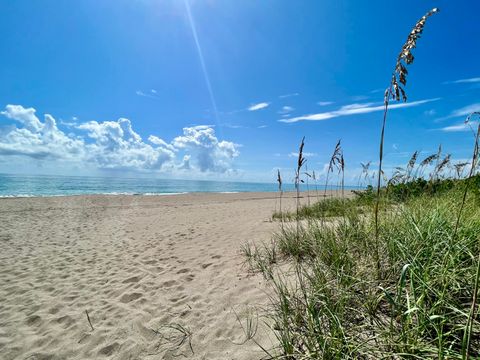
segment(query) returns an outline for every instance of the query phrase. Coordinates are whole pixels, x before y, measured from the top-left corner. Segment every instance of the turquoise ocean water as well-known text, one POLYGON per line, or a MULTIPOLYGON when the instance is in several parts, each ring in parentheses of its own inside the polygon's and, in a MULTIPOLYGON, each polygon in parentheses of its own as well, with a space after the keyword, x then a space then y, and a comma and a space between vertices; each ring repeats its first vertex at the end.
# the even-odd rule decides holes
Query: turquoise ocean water
MULTIPOLYGON (((0 197, 64 196, 69 195, 98 194, 154 195, 187 193, 192 192, 273 192, 279 190, 276 183, 260 183, 238 182, 178 180, 165 179, 143 178, 96 177, 74 176, 12 175, 0 174, 0 197)), ((286 191, 293 191, 295 187, 291 184, 284 184, 282 188, 286 191)), ((323 190, 323 186, 318 185, 319 191, 323 190)), ((303 185, 301 189, 305 190, 307 186, 303 185)), ((314 191, 314 185, 309 188, 314 191)))

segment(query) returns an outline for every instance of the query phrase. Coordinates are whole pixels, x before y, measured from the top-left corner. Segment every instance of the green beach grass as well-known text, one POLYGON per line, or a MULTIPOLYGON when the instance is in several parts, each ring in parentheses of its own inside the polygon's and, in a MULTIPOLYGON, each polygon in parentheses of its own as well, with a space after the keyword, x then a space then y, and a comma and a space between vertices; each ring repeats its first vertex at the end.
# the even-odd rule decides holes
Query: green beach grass
POLYGON ((340 197, 326 199, 326 193, 314 203, 300 204, 301 174, 314 178, 308 172, 303 173, 305 137, 300 144, 295 180, 297 199, 295 212, 286 212, 281 208, 282 182, 278 171, 280 207, 271 217, 279 223, 271 243, 262 245, 245 244, 243 251, 251 269, 262 273, 272 289, 271 303, 266 322, 278 341, 278 347, 265 352, 269 359, 480 359, 480 323, 478 319, 478 292, 480 276, 480 175, 475 175, 478 162, 480 126, 474 130, 471 117, 480 115, 472 112, 466 119, 472 130, 474 141, 471 161, 452 164, 450 154, 442 155, 442 148, 417 163, 420 152, 415 151, 405 167, 397 167, 389 180, 382 167, 385 134, 389 104, 393 101, 407 101, 406 86, 408 67, 414 60, 412 53, 428 19, 439 11, 435 8, 419 19, 409 34, 397 58, 390 82, 385 92, 383 120, 381 124, 378 170, 370 176, 369 169, 371 162, 363 165, 359 180, 376 179, 376 187, 369 186, 365 191, 354 192, 354 197, 344 197, 345 164, 340 139, 336 145, 326 173, 325 190, 335 172, 342 189, 340 197), (469 168, 468 174, 464 177, 464 170, 469 168))
MULTIPOLYGON (((404 201, 390 199, 380 210, 379 234, 381 273, 378 278, 376 266, 374 203, 367 204, 360 194, 350 200, 328 200, 303 208, 301 214, 309 214, 301 221, 281 221, 272 243, 261 246, 245 245, 244 251, 252 270, 262 272, 273 289, 272 306, 267 323, 279 341, 279 347, 270 358, 301 359, 349 359, 413 358, 466 359, 468 353, 476 358, 480 352, 480 326, 472 302, 478 289, 478 255, 480 251, 480 201, 478 196, 470 196, 466 200, 457 232, 455 226, 462 202, 464 181, 458 181, 450 190, 408 196, 404 201)), ((472 189, 477 189, 476 182, 471 181, 472 189)))

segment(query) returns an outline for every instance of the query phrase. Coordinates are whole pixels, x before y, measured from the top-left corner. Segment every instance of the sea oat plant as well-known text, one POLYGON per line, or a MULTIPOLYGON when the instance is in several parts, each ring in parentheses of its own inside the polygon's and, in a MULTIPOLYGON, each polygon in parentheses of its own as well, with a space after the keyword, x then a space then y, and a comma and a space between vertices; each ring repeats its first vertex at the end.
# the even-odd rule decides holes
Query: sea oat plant
POLYGON ((340 169, 343 160, 342 159, 343 157, 341 145, 341 140, 338 140, 334 149, 334 151, 329 161, 329 165, 328 165, 325 184, 324 193, 324 198, 326 198, 327 194, 327 190, 329 178, 329 174, 334 172, 334 168, 340 169))
POLYGON ((297 160, 297 167, 295 172, 295 176, 296 200, 296 220, 297 236, 297 240, 299 239, 300 227, 299 219, 300 197, 300 184, 302 181, 300 175, 301 177, 301 170, 306 161, 307 160, 303 157, 303 153, 304 143, 305 137, 303 137, 301 143, 299 147, 298 159, 297 160))
POLYGON ((426 22, 429 17, 439 11, 437 8, 434 8, 426 13, 422 18, 418 20, 408 36, 397 58, 396 64, 392 75, 389 87, 385 90, 384 97, 384 112, 380 138, 379 159, 379 167, 377 179, 377 196, 375 206, 375 229, 376 253, 377 271, 380 272, 379 242, 379 226, 378 219, 380 196, 381 178, 383 159, 384 138, 388 109, 390 101, 407 101, 407 95, 403 87, 406 86, 408 73, 407 66, 413 63, 414 59, 412 51, 416 46, 418 40, 421 36, 426 22))
POLYGON ((279 210, 280 216, 282 213, 282 194, 283 196, 282 181, 281 174, 279 169, 277 169, 277 179, 279 195, 279 210))

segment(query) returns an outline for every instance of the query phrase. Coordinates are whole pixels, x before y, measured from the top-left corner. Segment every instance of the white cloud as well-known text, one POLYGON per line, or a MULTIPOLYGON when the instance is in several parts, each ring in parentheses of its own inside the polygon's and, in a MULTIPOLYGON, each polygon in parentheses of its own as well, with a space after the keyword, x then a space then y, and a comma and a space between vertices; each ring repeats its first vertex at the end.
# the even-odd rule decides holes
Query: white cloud
POLYGON ((18 121, 24 125, 27 130, 34 131, 38 131, 43 128, 43 124, 41 124, 40 120, 36 117, 34 108, 24 108, 20 105, 7 105, 5 110, 0 113, 10 119, 18 121))
POLYGON ((299 93, 292 93, 288 94, 280 95, 279 98, 285 98, 292 97, 300 95, 299 93))
POLYGON ((133 129, 130 120, 121 117, 118 121, 107 121, 103 122, 91 121, 77 126, 78 129, 87 131, 87 136, 95 141, 86 145, 88 152, 88 158, 96 163, 100 168, 111 169, 119 168, 149 170, 160 170, 164 164, 172 162, 174 158, 174 152, 166 146, 162 145, 162 140, 158 138, 158 142, 155 147, 144 142, 140 136, 133 129))
POLYGON ((154 135, 150 135, 147 140, 154 144, 164 147, 173 151, 177 151, 177 149, 172 145, 165 142, 165 141, 158 137, 154 135))
POLYGON ((449 117, 457 117, 466 116, 474 112, 476 112, 480 111, 480 103, 476 103, 469 105, 459 109, 454 110, 450 115, 449 117))
POLYGON ((354 101, 363 101, 368 99, 369 97, 370 96, 362 95, 355 95, 357 96, 353 96, 350 98, 354 101))
POLYGON ((191 159, 191 155, 184 155, 182 162, 178 168, 178 169, 183 170, 191 170, 190 159, 191 159))
POLYGON ((255 111, 260 110, 266 108, 271 104, 267 102, 262 102, 260 103, 254 104, 249 107, 248 110, 251 111, 255 111))
MULTIPOLYGON (((313 157, 318 155, 316 153, 304 152, 303 151, 303 156, 308 157, 313 157)), ((298 152, 292 152, 287 155, 289 156, 287 157, 298 158, 298 152)))
MULTIPOLYGON (((364 104, 352 104, 343 106, 337 110, 333 111, 326 112, 295 117, 287 119, 282 119, 278 120, 279 122, 290 123, 294 123, 300 121, 320 121, 338 117, 345 116, 375 112, 384 110, 384 105, 374 106, 373 107, 373 103, 366 103, 364 104)), ((392 109, 408 107, 412 107, 427 103, 434 101, 439 100, 439 98, 435 98, 405 103, 390 104, 389 109, 392 109)))
POLYGON ((234 124, 226 123, 222 124, 218 124, 221 126, 232 129, 238 129, 247 128, 246 126, 234 124))
POLYGON ((280 114, 287 114, 295 110, 293 107, 289 106, 284 106, 277 112, 280 114))
POLYGON ((469 115, 474 112, 479 112, 480 110, 480 103, 474 103, 458 109, 452 111, 449 115, 435 119, 436 123, 447 119, 458 117, 465 117, 469 115))
POLYGON ((441 128, 440 130, 444 131, 445 132, 458 132, 471 131, 472 128, 475 129, 477 125, 478 127, 478 122, 474 122, 474 121, 467 124, 468 123, 463 123, 455 125, 453 125, 441 128))
POLYGON ((7 105, 6 110, 0 113, 18 123, 0 127, 0 156, 18 156, 37 160, 52 161, 60 166, 61 162, 75 163, 100 169, 124 169, 140 171, 160 171, 195 170, 202 172, 226 172, 232 170, 232 160, 239 155, 238 145, 228 141, 220 141, 215 135, 213 128, 207 125, 184 128, 183 135, 176 138, 171 144, 154 135, 150 135, 146 143, 139 134, 135 132, 129 119, 121 118, 116 121, 108 121, 100 122, 94 121, 78 124, 74 127, 80 135, 65 133, 57 127, 55 119, 46 113, 43 123, 35 114, 35 109, 16 105, 7 105), (177 154, 184 157, 178 164, 176 160, 177 154), (193 165, 191 159, 195 159, 193 165))
POLYGON ((200 171, 204 172, 207 171, 219 172, 223 173, 231 169, 231 163, 239 154, 238 145, 228 141, 219 141, 216 136, 213 128, 203 125, 188 127, 183 128, 183 135, 175 138, 172 143, 176 148, 188 150, 200 171))
POLYGON ((47 113, 44 117, 44 122, 42 123, 35 114, 35 109, 31 108, 25 108, 19 105, 7 105, 5 110, 1 114, 20 123, 23 127, 19 128, 12 126, 0 132, 0 155, 13 155, 24 156, 36 159, 56 159, 63 158, 71 160, 84 155, 84 144, 83 140, 70 137, 66 135, 58 129, 54 118, 47 113))
POLYGON ((320 106, 327 106, 333 104, 333 102, 329 101, 320 101, 316 103, 320 106))
POLYGON ((145 92, 141 90, 138 90, 134 93, 139 96, 151 98, 155 98, 155 99, 159 98, 155 89, 151 89, 149 92, 145 92))
POLYGON ((470 78, 462 79, 451 81, 444 82, 444 84, 451 84, 468 83, 475 83, 480 82, 480 77, 473 77, 475 78, 470 78))

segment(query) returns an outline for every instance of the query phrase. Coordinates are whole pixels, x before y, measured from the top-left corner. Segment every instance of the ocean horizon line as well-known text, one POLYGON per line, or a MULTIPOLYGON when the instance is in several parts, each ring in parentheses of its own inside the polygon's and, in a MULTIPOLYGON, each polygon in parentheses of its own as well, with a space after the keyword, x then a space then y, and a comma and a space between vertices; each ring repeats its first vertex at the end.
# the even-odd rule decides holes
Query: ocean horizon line
MULTIPOLYGON (((86 195, 153 196, 177 195, 191 193, 224 193, 263 192, 278 192, 278 184, 273 183, 220 181, 212 180, 187 180, 128 178, 52 175, 22 175, 0 174, 0 198, 67 196, 86 195)), ((324 184, 310 185, 302 184, 302 191, 309 189, 313 192, 325 190, 324 184)), ((295 191, 295 184, 283 184, 283 191, 295 191)), ((338 185, 329 185, 327 189, 332 190, 340 189, 338 185)), ((349 190, 362 188, 357 186, 344 186, 349 190)))

